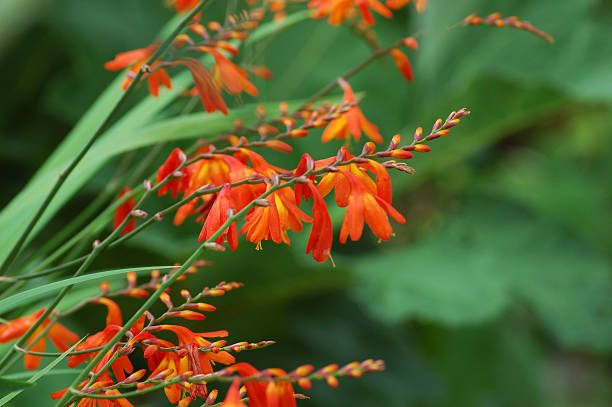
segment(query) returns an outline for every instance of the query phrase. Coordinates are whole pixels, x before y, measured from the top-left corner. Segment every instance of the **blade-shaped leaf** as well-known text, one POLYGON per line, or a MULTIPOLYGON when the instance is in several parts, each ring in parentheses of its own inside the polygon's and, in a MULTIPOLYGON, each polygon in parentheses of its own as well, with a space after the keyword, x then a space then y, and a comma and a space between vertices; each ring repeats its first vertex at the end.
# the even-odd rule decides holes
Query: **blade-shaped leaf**
POLYGON ((18 293, 0 301, 0 313, 4 313, 28 303, 39 300, 59 291, 63 288, 70 285, 79 285, 116 276, 125 274, 131 271, 137 273, 150 271, 154 269, 165 270, 170 270, 175 266, 160 266, 158 267, 152 267, 130 268, 111 270, 74 277, 47 284, 18 293))

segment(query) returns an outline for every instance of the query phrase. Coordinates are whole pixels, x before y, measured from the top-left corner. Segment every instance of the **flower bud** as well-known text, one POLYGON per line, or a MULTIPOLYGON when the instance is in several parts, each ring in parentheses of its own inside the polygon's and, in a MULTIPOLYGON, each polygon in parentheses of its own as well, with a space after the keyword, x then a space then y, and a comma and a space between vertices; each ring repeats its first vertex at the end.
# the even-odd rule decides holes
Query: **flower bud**
POLYGON ((423 129, 422 127, 418 127, 415 131, 413 138, 415 141, 419 141, 422 139, 423 135, 423 129))
POLYGON ((139 209, 134 209, 136 210, 131 211, 131 216, 137 218, 144 218, 148 217, 148 213, 144 211, 139 209))

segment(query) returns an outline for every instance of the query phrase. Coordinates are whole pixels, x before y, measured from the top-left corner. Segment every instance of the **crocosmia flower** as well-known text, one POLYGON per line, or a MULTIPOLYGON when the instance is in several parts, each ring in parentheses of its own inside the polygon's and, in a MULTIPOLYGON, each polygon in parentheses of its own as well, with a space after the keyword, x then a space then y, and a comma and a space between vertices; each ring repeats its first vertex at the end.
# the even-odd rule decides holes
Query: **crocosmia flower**
MULTIPOLYGON (((134 77, 146 62, 148 61, 158 48, 159 44, 155 43, 145 48, 137 49, 120 53, 116 55, 114 59, 105 63, 105 69, 113 71, 120 70, 129 67, 130 68, 122 85, 122 89, 127 89, 130 85, 134 77)), ((158 59, 151 64, 150 69, 151 72, 146 74, 148 81, 149 92, 155 97, 159 96, 159 92, 160 84, 170 90, 172 86, 171 80, 164 68, 158 66, 161 61, 158 59)))
POLYGON ((369 25, 373 25, 375 21, 371 11, 373 10, 384 17, 391 18, 392 14, 391 10, 377 0, 311 0, 308 4, 309 7, 315 9, 315 17, 322 18, 329 15, 329 24, 338 25, 346 18, 357 8, 365 24, 369 25))
MULTIPOLYGON (((327 142, 333 139, 343 139, 348 140, 351 136, 357 141, 361 139, 362 130, 372 140, 377 143, 382 143, 382 137, 379 132, 378 127, 367 120, 358 106, 354 104, 349 111, 341 115, 329 123, 323 133, 322 138, 322 142, 327 142)), ((337 81, 344 91, 343 103, 353 103, 355 100, 354 92, 348 83, 342 78, 337 81)))
MULTIPOLYGON (((31 346, 29 349, 35 352, 44 352, 47 338, 51 341, 58 350, 62 352, 68 350, 70 346, 78 341, 79 337, 59 323, 55 322, 49 330, 46 336, 44 336, 31 346)), ((33 314, 0 324, 0 343, 5 343, 21 337, 32 327, 45 310, 41 309, 33 314)), ((26 354, 24 358, 24 364, 27 370, 32 370, 37 369, 40 364, 41 356, 26 354)), ((33 333, 25 343, 29 346, 33 339, 37 337, 52 323, 48 317, 33 333)))

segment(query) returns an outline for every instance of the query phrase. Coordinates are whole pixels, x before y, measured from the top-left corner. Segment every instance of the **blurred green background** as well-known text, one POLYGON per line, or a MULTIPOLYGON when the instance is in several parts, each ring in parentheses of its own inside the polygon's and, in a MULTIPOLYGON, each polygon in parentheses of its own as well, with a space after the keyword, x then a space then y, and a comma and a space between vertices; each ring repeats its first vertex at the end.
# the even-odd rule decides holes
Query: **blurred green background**
MULTIPOLYGON (((306 235, 292 235, 292 247, 265 244, 261 253, 244 240, 236 253, 209 255, 214 264, 181 285, 194 291, 222 280, 244 282, 246 287, 214 301, 218 308, 198 329, 229 329, 234 340, 278 340, 274 347, 239 355, 259 368, 274 366, 290 369, 304 363, 345 363, 370 357, 386 359, 387 371, 357 380, 345 379, 337 390, 315 384, 303 406, 544 406, 589 407, 612 405, 612 8, 610 0, 538 1, 477 0, 457 1, 431 0, 429 10, 419 15, 409 6, 390 22, 378 17, 377 36, 382 45, 423 28, 419 52, 409 54, 415 70, 415 83, 405 83, 390 59, 375 63, 350 81, 355 90, 365 92, 362 108, 368 118, 379 126, 386 140, 399 131, 408 138, 419 124, 426 129, 439 117, 466 105, 473 113, 445 138, 432 143, 432 153, 418 155, 411 164, 418 170, 414 176, 394 174, 394 206, 408 218, 406 225, 394 225, 396 237, 380 245, 368 230, 361 242, 334 246, 335 270, 304 255, 306 235), (483 15, 496 11, 529 20, 556 38, 554 45, 519 30, 483 27, 444 29, 473 12, 483 15)), ((101 66, 118 52, 147 45, 173 13, 154 0, 4 0, 0 5, 0 60, 3 97, 0 102, 2 207, 16 195, 114 77, 101 66)), ((368 45, 345 27, 331 27, 320 21, 305 21, 242 51, 245 62, 267 65, 275 74, 273 81, 257 81, 261 101, 305 98, 369 54, 368 45)), ((181 262, 196 248, 199 226, 190 222, 176 229, 167 220, 97 261, 95 269, 181 262)), ((118 170, 124 183, 151 148, 143 148, 109 161, 34 239, 31 250, 41 246, 97 197, 118 170)), ((333 154, 339 144, 320 145, 317 132, 295 143, 295 155, 267 154, 271 162, 290 168, 304 150, 319 158, 333 154)), ((13 405, 47 402, 47 394, 67 386, 69 375, 47 376, 34 392, 25 392, 13 405)), ((82 334, 100 329, 105 313, 92 306, 67 323, 82 334)), ((161 394, 137 400, 147 406, 167 406, 161 394)), ((226 2, 219 2, 206 13, 222 19, 226 2)), ((171 203, 167 197, 147 206, 150 213, 171 203)), ((174 145, 167 142, 155 164, 159 165, 174 145)), ((99 234, 85 239, 78 250, 84 251, 99 234)), ((138 304, 128 299, 122 305, 127 312, 138 304)))

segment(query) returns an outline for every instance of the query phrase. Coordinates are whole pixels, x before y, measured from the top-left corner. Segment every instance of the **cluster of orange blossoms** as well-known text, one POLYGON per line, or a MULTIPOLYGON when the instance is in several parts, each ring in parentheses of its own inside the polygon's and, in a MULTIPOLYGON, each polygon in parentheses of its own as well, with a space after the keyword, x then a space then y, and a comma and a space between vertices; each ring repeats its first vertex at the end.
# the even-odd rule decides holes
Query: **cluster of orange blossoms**
MULTIPOLYGON (((376 159, 387 158, 403 160, 412 158, 414 152, 429 152, 430 147, 422 143, 444 136, 470 112, 464 108, 450 114, 445 121, 437 120, 428 136, 423 136, 421 127, 417 130, 410 144, 400 147, 401 137, 396 134, 386 150, 377 152, 374 142, 367 142, 359 156, 352 155, 346 146, 341 147, 335 156, 315 161, 307 154, 303 155, 295 169, 288 170, 272 165, 252 149, 256 147, 269 147, 282 151, 291 151, 291 147, 280 139, 306 136, 309 129, 327 125, 322 138, 359 138, 362 130, 376 141, 382 141, 376 127, 367 121, 352 99, 353 92, 347 82, 339 80, 345 92, 344 104, 300 111, 295 115, 303 118, 303 124, 298 126, 295 118, 287 116, 287 105, 281 105, 280 110, 285 115, 272 121, 286 127, 282 130, 264 122, 254 130, 262 139, 250 142, 243 136, 227 135, 222 138, 231 144, 223 149, 211 144, 202 145, 191 158, 176 147, 157 171, 158 195, 171 194, 173 198, 183 195, 182 203, 174 217, 174 224, 179 226, 191 215, 204 225, 198 238, 201 242, 214 238, 218 245, 227 240, 230 248, 234 251, 238 245, 238 235, 243 234, 261 250, 263 239, 290 245, 288 231, 302 232, 304 222, 312 224, 306 250, 316 261, 323 262, 330 258, 333 239, 333 228, 325 199, 333 190, 337 206, 346 209, 338 240, 344 244, 349 236, 354 242, 361 238, 365 222, 382 242, 393 236, 389 218, 404 224, 406 219, 392 206, 392 187, 388 169, 397 169, 411 174, 413 170, 402 162, 390 161, 381 163, 376 159), (312 200, 312 217, 299 208, 303 200, 312 200), (232 215, 246 208, 244 223, 239 231, 236 223, 239 219, 232 215)), ((128 200, 118 208, 116 218, 123 220, 134 209, 133 200, 128 200)), ((239 122, 235 130, 243 130, 239 122)), ((265 113, 260 109, 260 120, 265 113)))
MULTIPOLYGON (((243 400, 248 396, 249 406, 261 407, 278 406, 295 406, 295 399, 303 396, 294 393, 293 383, 306 390, 310 388, 312 379, 324 380, 332 387, 338 386, 338 376, 359 377, 366 372, 380 371, 384 367, 381 361, 354 362, 340 368, 336 365, 330 365, 316 371, 311 365, 302 366, 289 373, 281 369, 272 368, 260 371, 247 363, 237 363, 234 354, 248 350, 260 349, 272 345, 274 341, 263 341, 255 343, 239 342, 228 345, 226 340, 220 339, 230 335, 225 330, 197 333, 181 325, 166 323, 167 319, 179 318, 184 320, 201 321, 206 318, 203 312, 215 311, 215 306, 202 302, 203 298, 220 296, 243 285, 235 282, 222 282, 214 287, 204 289, 194 297, 186 290, 181 291, 181 305, 174 305, 169 292, 163 292, 159 298, 168 309, 157 318, 147 311, 127 332, 121 342, 108 351, 93 369, 88 379, 80 383, 75 390, 65 389, 52 394, 52 399, 60 399, 68 390, 81 397, 77 407, 112 406, 128 407, 132 405, 118 389, 132 389, 143 394, 149 390, 163 389, 169 402, 185 407, 197 398, 206 399, 206 406, 215 403, 219 390, 209 391, 207 384, 216 381, 232 381, 223 406, 244 406, 243 400), (136 370, 130 357, 139 349, 146 361, 147 368, 136 370), (165 332, 174 334, 175 340, 163 339, 157 336, 165 332), (220 370, 213 370, 217 364, 228 366, 220 370), (94 394, 102 398, 92 398, 94 394)), ((121 309, 109 296, 124 295, 140 298, 150 295, 149 290, 157 289, 164 278, 154 269, 148 282, 138 285, 136 274, 132 272, 127 274, 128 288, 110 293, 108 283, 100 284, 101 295, 78 305, 97 304, 105 306, 107 310, 105 328, 79 343, 67 357, 69 367, 74 368, 96 356, 100 348, 109 343, 123 327, 121 309)), ((3 343, 22 336, 41 314, 42 310, 33 314, 0 325, 0 338, 3 343)), ((46 334, 59 350, 65 351, 78 340, 78 336, 56 322, 46 334)), ((41 356, 26 353, 26 368, 36 369, 41 356)), ((40 352, 44 350, 45 335, 27 352, 40 352)), ((46 322, 33 336, 38 336, 50 323, 46 322)), ((196 272, 198 267, 191 266, 189 273, 196 272)))
MULTIPOLYGON (((243 92, 256 97, 258 92, 255 86, 249 81, 247 72, 233 63, 223 52, 234 56, 238 54, 238 49, 228 41, 246 39, 250 31, 258 26, 258 22, 263 16, 262 11, 254 10, 238 17, 232 16, 226 27, 214 21, 209 22, 206 27, 199 23, 199 17, 194 19, 189 26, 190 35, 186 33, 178 35, 172 45, 174 52, 180 55, 172 61, 163 60, 159 55, 150 65, 145 65, 158 51, 160 44, 157 42, 147 47, 117 54, 114 59, 104 65, 106 69, 114 71, 129 68, 122 86, 124 90, 130 86, 135 76, 142 70, 147 80, 150 94, 157 98, 161 86, 172 89, 172 81, 166 69, 171 67, 182 66, 188 69, 192 75, 194 83, 191 95, 198 95, 206 111, 210 113, 217 111, 227 114, 228 108, 221 94, 222 91, 234 96, 243 92), (198 58, 188 56, 187 52, 210 55, 214 61, 211 69, 207 68, 198 58)), ((272 74, 264 67, 248 67, 252 73, 268 79, 272 74)), ((199 2, 187 1, 176 1, 175 5, 179 11, 193 8, 199 2)))

